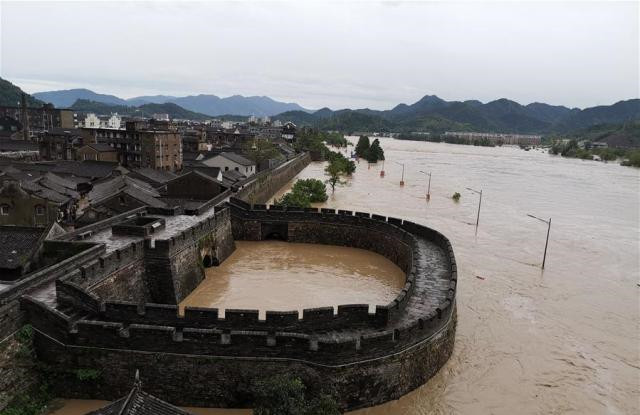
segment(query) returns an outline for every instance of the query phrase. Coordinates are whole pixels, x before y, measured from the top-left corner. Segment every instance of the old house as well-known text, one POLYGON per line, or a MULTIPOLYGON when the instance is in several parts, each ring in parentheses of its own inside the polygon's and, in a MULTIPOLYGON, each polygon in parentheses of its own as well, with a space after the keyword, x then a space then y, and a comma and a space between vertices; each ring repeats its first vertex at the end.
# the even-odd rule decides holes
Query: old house
POLYGON ((0 177, 0 225, 39 226, 45 226, 54 222, 62 222, 72 219, 75 205, 73 198, 42 186, 36 181, 17 180, 4 172, 0 177))
POLYGON ((234 170, 248 177, 256 173, 256 163, 238 154, 229 152, 225 152, 202 161, 203 164, 209 167, 218 167, 223 171, 234 170))
POLYGON ((0 281, 14 281, 18 279, 22 276, 38 268, 43 261, 43 244, 45 239, 64 232, 57 224, 52 223, 45 227, 5 226, 0 226, 0 281))
POLYGON ((107 144, 103 143, 89 143, 77 149, 76 154, 76 159, 80 161, 90 160, 99 161, 114 162, 118 162, 117 152, 114 148, 107 144))

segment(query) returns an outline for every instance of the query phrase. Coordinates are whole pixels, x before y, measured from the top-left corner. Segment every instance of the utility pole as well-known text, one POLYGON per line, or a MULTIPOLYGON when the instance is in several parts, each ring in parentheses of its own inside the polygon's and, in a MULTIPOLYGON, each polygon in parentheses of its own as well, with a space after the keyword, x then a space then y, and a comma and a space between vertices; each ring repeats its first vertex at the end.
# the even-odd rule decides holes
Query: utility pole
POLYGON ((548 221, 530 214, 527 214, 527 216, 531 217, 547 224, 548 225, 548 229, 546 237, 545 247, 544 250, 542 268, 544 271, 546 261, 546 257, 549 239, 551 223, 551 219, 550 217, 548 221))
POLYGON ((382 168, 380 172, 380 177, 384 177, 385 176, 385 172, 384 167, 385 160, 383 158, 382 168))
POLYGON ((467 187, 466 189, 471 191, 477 194, 479 194, 479 203, 477 213, 477 217, 475 230, 476 234, 478 229, 480 212, 481 207, 482 195, 482 189, 478 191, 479 190, 472 189, 467 187))
POLYGON ((420 173, 427 175, 428 175, 429 179, 428 184, 426 196, 426 200, 429 201, 430 199, 430 192, 431 176, 431 172, 427 173, 423 171, 420 171, 420 173))

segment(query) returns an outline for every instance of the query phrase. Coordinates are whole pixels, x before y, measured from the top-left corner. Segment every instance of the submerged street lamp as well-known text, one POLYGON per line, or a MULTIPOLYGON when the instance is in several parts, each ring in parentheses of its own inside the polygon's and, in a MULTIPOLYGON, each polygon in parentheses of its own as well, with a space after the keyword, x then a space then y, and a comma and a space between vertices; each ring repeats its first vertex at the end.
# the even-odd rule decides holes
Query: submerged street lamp
POLYGON ((385 175, 384 164, 385 160, 383 158, 382 163, 383 161, 382 166, 382 168, 380 172, 380 177, 384 177, 385 175))
POLYGON ((475 231, 477 235, 477 233, 479 222, 479 218, 481 206, 482 196, 482 188, 480 191, 470 188, 467 187, 466 189, 473 192, 477 194, 479 194, 479 203, 478 207, 476 224, 475 231))
POLYGON ((404 175, 405 167, 404 163, 394 162, 397 164, 402 166, 402 178, 401 176, 400 186, 404 186, 404 175))
POLYGON ((426 200, 429 201, 430 199, 430 190, 431 176, 431 172, 427 173, 423 171, 418 171, 423 174, 428 175, 429 179, 428 184, 426 196, 426 200))
POLYGON ((546 257, 549 238, 551 222, 551 218, 550 217, 548 221, 530 214, 526 215, 530 217, 538 220, 547 224, 548 228, 545 245, 543 258, 542 269, 546 268, 545 267, 546 257))

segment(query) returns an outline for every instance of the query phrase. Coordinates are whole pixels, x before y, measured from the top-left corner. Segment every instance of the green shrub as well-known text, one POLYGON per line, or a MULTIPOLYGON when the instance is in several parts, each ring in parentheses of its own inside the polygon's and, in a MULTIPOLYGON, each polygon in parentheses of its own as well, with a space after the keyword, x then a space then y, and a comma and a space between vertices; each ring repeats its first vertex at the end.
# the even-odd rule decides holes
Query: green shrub
POLYGON ((254 415, 336 415, 340 413, 336 402, 331 396, 324 394, 310 399, 306 394, 306 389, 304 384, 299 378, 288 375, 278 375, 266 380, 258 382, 253 386, 254 404, 254 415))
POLYGON ((455 202, 459 202, 459 200, 461 196, 462 195, 458 192, 455 192, 452 196, 452 198, 455 202))

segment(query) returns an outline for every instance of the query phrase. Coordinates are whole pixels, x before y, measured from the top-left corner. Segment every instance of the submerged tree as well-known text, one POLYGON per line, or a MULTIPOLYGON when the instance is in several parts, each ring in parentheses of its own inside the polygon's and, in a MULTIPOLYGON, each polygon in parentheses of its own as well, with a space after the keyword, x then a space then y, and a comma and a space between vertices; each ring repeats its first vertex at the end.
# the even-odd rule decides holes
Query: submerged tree
POLYGON ((329 165, 325 168, 325 172, 329 177, 327 180, 327 182, 331 187, 333 194, 335 191, 336 186, 343 184, 342 178, 346 173, 346 169, 345 162, 341 159, 335 159, 329 163, 329 165))
POLYGON ((367 161, 371 163, 375 163, 380 160, 385 160, 383 148, 382 150, 378 139, 375 139, 371 144, 365 154, 367 161))
POLYGON ((369 150, 370 144, 369 137, 367 136, 360 136, 360 137, 357 144, 356 145, 355 151, 357 156, 359 157, 366 158, 367 151, 369 150))

